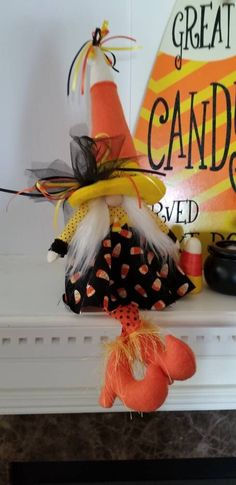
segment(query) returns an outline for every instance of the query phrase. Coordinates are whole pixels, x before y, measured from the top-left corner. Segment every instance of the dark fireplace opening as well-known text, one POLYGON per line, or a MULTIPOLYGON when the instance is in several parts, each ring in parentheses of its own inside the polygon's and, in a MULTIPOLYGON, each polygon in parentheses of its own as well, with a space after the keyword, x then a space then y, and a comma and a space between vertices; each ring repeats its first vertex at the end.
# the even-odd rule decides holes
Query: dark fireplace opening
POLYGON ((11 464, 10 469, 11 485, 100 485, 105 484, 128 485, 134 484, 141 485, 236 485, 236 458, 219 458, 203 459, 167 459, 159 460, 113 461, 59 462, 34 462, 24 463, 16 462, 11 464))

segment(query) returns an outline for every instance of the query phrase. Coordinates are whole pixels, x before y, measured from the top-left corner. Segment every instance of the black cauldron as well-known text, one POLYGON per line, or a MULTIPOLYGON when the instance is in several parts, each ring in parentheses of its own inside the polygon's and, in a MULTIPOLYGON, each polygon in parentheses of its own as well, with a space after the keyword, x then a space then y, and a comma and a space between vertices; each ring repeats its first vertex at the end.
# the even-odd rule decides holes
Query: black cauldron
POLYGON ((220 241, 213 245, 208 246, 208 250, 209 254, 206 259, 204 265, 204 270, 205 278, 207 283, 211 289, 224 294, 232 295, 236 295, 236 241, 227 241, 223 240, 225 241, 220 241))

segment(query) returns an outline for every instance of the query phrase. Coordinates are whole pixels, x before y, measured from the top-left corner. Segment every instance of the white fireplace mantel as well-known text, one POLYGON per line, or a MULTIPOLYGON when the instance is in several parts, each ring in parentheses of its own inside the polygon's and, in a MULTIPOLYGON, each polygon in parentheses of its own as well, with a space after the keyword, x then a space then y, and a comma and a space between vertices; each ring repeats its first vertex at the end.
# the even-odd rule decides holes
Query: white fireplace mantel
MULTIPOLYGON (((94 313, 75 315, 67 310, 60 299, 63 291, 64 269, 62 260, 49 266, 43 259, 39 260, 24 256, 0 256, 0 414, 98 412, 104 411, 97 402, 103 374, 103 343, 116 337, 120 332, 120 325, 102 313, 94 313)), ((191 410, 236 409, 236 298, 217 294, 204 287, 202 294, 189 296, 162 312, 148 312, 154 321, 163 328, 164 333, 171 332, 189 343, 196 353, 198 369, 196 375, 191 379, 182 383, 176 382, 170 389, 169 396, 162 410, 191 410)), ((127 411, 118 400, 111 411, 127 411)))

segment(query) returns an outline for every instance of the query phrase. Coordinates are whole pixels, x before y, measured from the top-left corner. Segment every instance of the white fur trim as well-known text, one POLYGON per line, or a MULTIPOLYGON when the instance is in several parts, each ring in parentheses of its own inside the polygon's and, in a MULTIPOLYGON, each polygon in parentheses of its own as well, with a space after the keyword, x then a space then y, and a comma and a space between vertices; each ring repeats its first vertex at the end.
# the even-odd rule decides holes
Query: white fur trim
POLYGON ((175 244, 169 236, 163 232, 162 232, 157 223, 154 219, 153 215, 148 207, 142 201, 142 206, 140 209, 136 198, 127 196, 124 196, 123 202, 123 206, 127 213, 130 221, 131 226, 142 236, 144 236, 148 244, 151 246, 155 253, 159 253, 161 257, 166 258, 169 254, 176 262, 178 259, 178 249, 175 244))
POLYGON ((104 198, 89 200, 89 210, 87 214, 79 225, 70 243, 69 248, 66 269, 67 274, 71 275, 76 271, 83 273, 87 271, 89 267, 93 264, 94 260, 98 253, 102 241, 108 233, 110 228, 110 221, 109 210, 104 198))
MULTIPOLYGON (((84 273, 92 266, 101 246, 102 241, 108 234, 110 230, 110 218, 109 209, 104 198, 102 197, 89 201, 89 211, 82 221, 79 225, 69 246, 66 270, 68 275, 78 272, 84 273)), ((178 249, 170 237, 161 231, 154 219, 153 215, 148 207, 143 203, 140 210, 136 198, 132 197, 124 196, 122 206, 127 213, 130 224, 134 231, 144 237, 155 253, 166 259, 169 254, 176 262, 178 259, 178 249)))
POLYGON ((48 250, 47 255, 47 262, 50 263, 54 262, 55 260, 59 258, 59 254, 51 250, 48 250))

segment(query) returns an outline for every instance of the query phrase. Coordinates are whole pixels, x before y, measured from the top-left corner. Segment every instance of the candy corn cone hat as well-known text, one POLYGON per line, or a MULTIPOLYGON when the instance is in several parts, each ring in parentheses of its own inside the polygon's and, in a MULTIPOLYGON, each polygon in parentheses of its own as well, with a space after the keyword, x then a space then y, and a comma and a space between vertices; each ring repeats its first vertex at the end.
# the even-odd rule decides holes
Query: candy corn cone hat
MULTIPOLYGON (((142 172, 138 162, 138 158, 130 132, 123 111, 116 85, 113 79, 111 68, 100 43, 100 38, 97 34, 100 29, 96 29, 96 33, 91 44, 89 54, 91 58, 90 87, 91 111, 91 137, 89 142, 96 160, 96 170, 102 174, 109 172, 109 167, 113 166, 114 170, 110 170, 110 175, 97 180, 90 176, 90 182, 76 190, 68 199, 71 206, 76 207, 82 203, 98 197, 113 195, 125 195, 137 197, 152 205, 158 202, 165 195, 165 186, 157 177, 142 172)), ((77 156, 78 142, 83 152, 87 143, 87 137, 82 137, 83 141, 75 137, 71 143, 71 151, 72 165, 77 156)), ((76 167, 80 170, 79 161, 76 167)), ((83 166, 87 162, 83 160, 83 166)))

